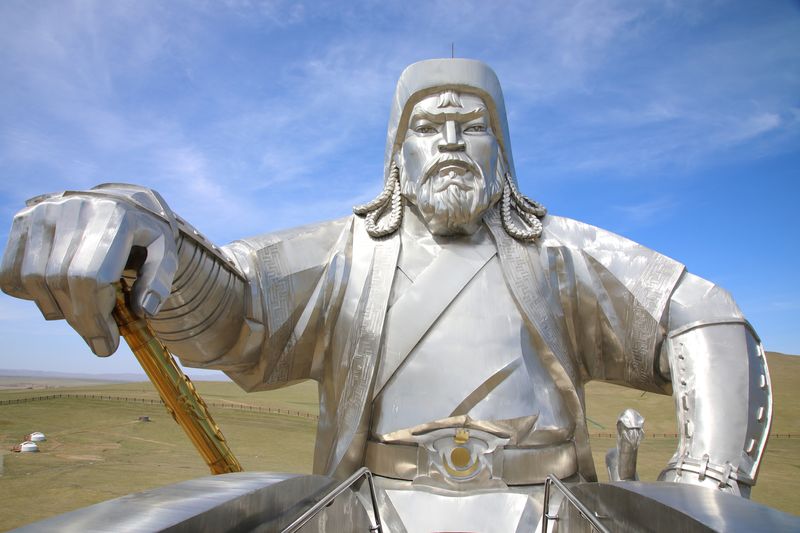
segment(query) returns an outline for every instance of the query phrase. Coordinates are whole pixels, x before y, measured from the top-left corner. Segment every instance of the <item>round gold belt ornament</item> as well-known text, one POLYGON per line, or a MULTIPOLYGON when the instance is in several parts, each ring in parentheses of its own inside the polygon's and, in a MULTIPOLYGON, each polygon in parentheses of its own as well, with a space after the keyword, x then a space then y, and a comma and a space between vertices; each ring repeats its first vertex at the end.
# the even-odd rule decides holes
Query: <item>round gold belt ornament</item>
POLYGON ((451 449, 449 456, 450 461, 444 461, 444 465, 446 472, 456 480, 463 480, 471 478, 479 469, 481 465, 480 460, 472 460, 472 455, 469 449, 463 446, 458 446, 451 449))
POLYGON ((450 455, 451 462, 456 468, 463 469, 467 467, 470 463, 471 455, 468 449, 464 447, 460 446, 452 449, 450 455))

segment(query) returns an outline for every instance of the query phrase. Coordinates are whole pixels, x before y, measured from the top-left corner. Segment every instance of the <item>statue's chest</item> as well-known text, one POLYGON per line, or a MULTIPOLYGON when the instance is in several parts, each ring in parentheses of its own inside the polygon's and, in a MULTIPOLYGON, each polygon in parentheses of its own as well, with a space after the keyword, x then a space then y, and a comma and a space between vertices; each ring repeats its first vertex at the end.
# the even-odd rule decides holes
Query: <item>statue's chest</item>
MULTIPOLYGON (((529 332, 506 286, 497 257, 493 256, 485 262, 449 302, 430 303, 444 309, 435 316, 428 316, 429 324, 420 324, 407 318, 409 329, 404 331, 400 324, 384 324, 388 330, 413 338, 422 332, 410 330, 428 327, 381 388, 374 401, 372 435, 382 440, 407 440, 407 433, 468 423, 491 431, 509 433, 514 444, 542 444, 552 440, 559 441, 571 435, 573 424, 558 390, 536 354, 529 332)), ((419 298, 420 314, 425 314, 425 299, 419 298)), ((399 320, 389 312, 387 320, 399 320)), ((408 279, 401 279, 399 283, 411 283, 408 279)), ((380 357, 385 357, 386 344, 380 357)))

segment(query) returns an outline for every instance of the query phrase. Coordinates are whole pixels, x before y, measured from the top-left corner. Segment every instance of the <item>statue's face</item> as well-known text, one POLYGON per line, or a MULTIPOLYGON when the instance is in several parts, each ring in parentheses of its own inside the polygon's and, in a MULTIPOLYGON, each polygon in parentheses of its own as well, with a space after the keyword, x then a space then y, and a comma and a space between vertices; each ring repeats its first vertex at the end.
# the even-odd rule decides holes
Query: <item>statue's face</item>
POLYGON ((429 230, 435 235, 472 234, 478 227, 483 213, 498 200, 502 191, 501 180, 497 172, 499 145, 490 125, 489 114, 484 101, 478 96, 445 91, 425 98, 415 105, 410 117, 406 134, 399 156, 401 186, 403 195, 418 209, 429 230))

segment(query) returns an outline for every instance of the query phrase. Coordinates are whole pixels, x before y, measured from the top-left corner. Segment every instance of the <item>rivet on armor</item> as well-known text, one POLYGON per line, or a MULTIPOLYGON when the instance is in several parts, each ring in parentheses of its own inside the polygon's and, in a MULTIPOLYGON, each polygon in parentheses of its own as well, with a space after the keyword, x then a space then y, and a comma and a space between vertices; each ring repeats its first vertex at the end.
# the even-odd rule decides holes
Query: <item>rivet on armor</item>
POLYGON ((722 478, 719 482, 718 487, 721 489, 729 485, 728 481, 730 478, 733 468, 732 464, 726 461, 725 466, 725 470, 723 474, 722 478))
POLYGON ((700 469, 698 477, 701 482, 705 479, 709 461, 710 457, 708 454, 704 454, 703 457, 700 467, 700 469))
POLYGON ((684 410, 688 411, 689 409, 688 395, 682 395, 681 399, 681 403, 684 410))
POLYGON ((751 438, 748 442, 747 446, 745 450, 747 454, 752 454, 755 449, 755 445, 756 443, 755 439, 751 438))
POLYGON ((766 376, 763 374, 761 374, 759 378, 759 385, 761 389, 766 389, 767 385, 767 383, 766 376))
POLYGON ((765 409, 762 405, 762 407, 759 407, 757 414, 757 421, 759 422, 763 422, 765 418, 765 409))

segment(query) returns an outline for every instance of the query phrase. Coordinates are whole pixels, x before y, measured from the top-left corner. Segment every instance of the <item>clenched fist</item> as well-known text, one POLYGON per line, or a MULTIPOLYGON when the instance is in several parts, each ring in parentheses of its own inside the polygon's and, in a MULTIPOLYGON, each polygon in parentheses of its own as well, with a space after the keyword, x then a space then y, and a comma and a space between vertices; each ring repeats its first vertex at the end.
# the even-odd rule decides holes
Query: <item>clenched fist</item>
POLYGON ((125 268, 138 268, 137 280, 133 286, 131 300, 134 312, 151 316, 156 314, 169 295, 178 264, 176 245, 177 231, 174 216, 158 193, 132 185, 108 184, 83 192, 68 192, 34 198, 15 216, 0 270, 0 288, 9 295, 34 301, 47 320, 65 319, 84 339, 96 355, 105 356, 112 354, 119 345, 119 331, 111 315, 115 304, 115 289, 112 284, 119 281, 125 268))

